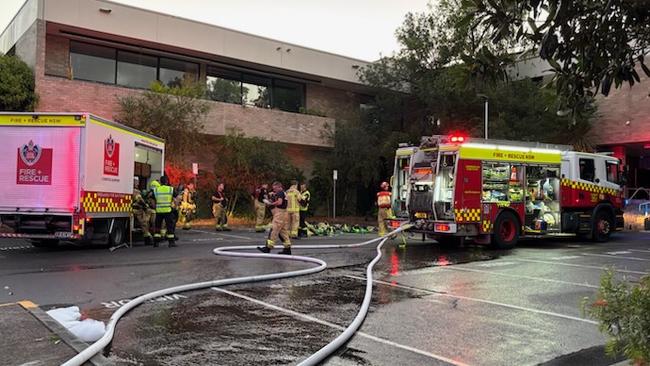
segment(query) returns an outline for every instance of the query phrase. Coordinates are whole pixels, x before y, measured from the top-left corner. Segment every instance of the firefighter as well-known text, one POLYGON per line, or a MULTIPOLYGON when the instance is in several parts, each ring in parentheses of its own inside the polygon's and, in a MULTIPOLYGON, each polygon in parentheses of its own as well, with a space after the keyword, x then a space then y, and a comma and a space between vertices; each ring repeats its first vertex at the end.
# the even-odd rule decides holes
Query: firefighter
POLYGON ((219 183, 216 191, 211 198, 213 203, 212 210, 214 216, 216 220, 216 225, 215 227, 216 231, 231 231, 227 226, 227 215, 226 211, 227 205, 227 199, 224 192, 224 183, 219 183))
POLYGON ((311 198, 311 195, 307 188, 307 184, 303 182, 300 186, 301 197, 300 202, 300 224, 298 236, 301 237, 307 237, 308 233, 306 223, 306 219, 308 211, 311 198))
POLYGON ((257 188, 253 194, 253 198, 256 216, 255 232, 264 232, 264 221, 266 214, 266 206, 263 201, 268 198, 268 184, 263 184, 257 188))
POLYGON ((174 193, 174 189, 169 184, 167 176, 162 176, 160 179, 160 184, 152 190, 156 201, 156 215, 155 224, 156 232, 154 235, 154 247, 158 247, 159 242, 162 241, 162 236, 165 235, 165 237, 169 243, 169 247, 175 247, 175 224, 172 209, 172 204, 174 193), (163 221, 165 222, 166 230, 163 230, 161 226, 163 221))
POLYGON ((287 209, 288 221, 288 225, 290 232, 290 236, 293 240, 298 238, 298 233, 300 216, 299 212, 300 212, 299 200, 301 199, 301 194, 298 188, 298 181, 292 180, 290 188, 286 191, 287 209))
POLYGON ((139 179, 136 175, 134 178, 134 188, 132 196, 132 208, 134 217, 142 229, 144 242, 145 245, 149 245, 152 244, 152 236, 150 232, 150 219, 149 208, 144 198, 143 198, 141 190, 139 188, 139 179))
POLYGON ((272 188, 274 193, 271 200, 266 200, 265 203, 271 207, 272 217, 273 215, 271 233, 264 247, 258 247, 258 250, 264 253, 270 253, 271 249, 273 249, 276 242, 281 238, 284 247, 280 254, 291 255, 291 244, 288 227, 287 214, 287 208, 288 202, 286 198, 286 195, 280 182, 274 182, 272 188))
POLYGON ((191 222, 194 217, 196 213, 196 208, 195 197, 196 193, 195 188, 193 183, 189 183, 182 192, 180 206, 180 222, 183 226, 183 230, 187 230, 191 229, 191 222))
POLYGON ((380 190, 377 194, 378 218, 378 224, 379 236, 384 236, 388 232, 385 220, 391 217, 391 194, 388 182, 382 182, 380 186, 380 190))

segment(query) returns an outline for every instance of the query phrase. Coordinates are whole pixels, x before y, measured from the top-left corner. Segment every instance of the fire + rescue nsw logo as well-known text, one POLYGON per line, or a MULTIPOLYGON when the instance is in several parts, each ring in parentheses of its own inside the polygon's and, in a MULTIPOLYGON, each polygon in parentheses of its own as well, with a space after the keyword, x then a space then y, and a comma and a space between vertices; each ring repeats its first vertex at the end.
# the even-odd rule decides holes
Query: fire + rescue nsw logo
POLYGON ((109 137, 104 140, 104 174, 106 175, 119 176, 119 151, 120 145, 117 141, 116 143, 110 134, 109 137))
POLYGON ((26 185, 51 185, 52 177, 52 148, 43 148, 31 140, 17 149, 17 160, 16 183, 26 185))

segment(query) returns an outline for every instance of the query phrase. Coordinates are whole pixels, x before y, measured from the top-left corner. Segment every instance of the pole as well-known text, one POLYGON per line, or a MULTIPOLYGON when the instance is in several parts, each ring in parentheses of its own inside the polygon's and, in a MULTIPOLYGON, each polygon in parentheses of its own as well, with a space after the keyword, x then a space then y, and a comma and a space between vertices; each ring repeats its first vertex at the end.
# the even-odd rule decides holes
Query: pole
POLYGON ((336 180, 334 180, 333 183, 333 219, 337 218, 336 217, 336 180))
POLYGON ((484 120, 485 126, 484 125, 485 134, 485 138, 487 141, 488 137, 488 99, 486 96, 485 101, 485 122, 484 120))

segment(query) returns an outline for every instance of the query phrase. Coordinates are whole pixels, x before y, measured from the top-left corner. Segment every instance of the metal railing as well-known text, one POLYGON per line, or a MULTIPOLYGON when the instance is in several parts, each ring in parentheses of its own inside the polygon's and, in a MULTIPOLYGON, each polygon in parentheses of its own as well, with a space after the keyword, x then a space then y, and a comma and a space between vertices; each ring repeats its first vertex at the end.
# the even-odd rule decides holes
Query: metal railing
POLYGON ((635 198, 639 192, 641 192, 645 193, 645 199, 650 199, 650 188, 638 187, 625 187, 625 195, 626 199, 631 200, 635 198), (632 191, 634 192, 630 195, 631 190, 632 191))

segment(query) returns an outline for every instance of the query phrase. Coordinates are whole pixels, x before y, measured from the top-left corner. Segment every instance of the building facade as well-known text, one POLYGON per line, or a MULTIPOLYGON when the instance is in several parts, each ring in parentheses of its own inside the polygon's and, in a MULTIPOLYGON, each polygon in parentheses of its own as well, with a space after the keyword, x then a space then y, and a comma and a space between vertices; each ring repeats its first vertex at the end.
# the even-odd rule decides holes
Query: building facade
MULTIPOLYGON (((294 164, 310 175, 312 161, 332 147, 325 131, 336 128, 337 123, 355 117, 370 90, 359 81, 356 71, 367 64, 363 61, 156 12, 101 0, 27 0, 0 37, 0 52, 18 55, 34 70, 36 90, 39 96, 37 111, 48 112, 86 111, 114 120, 119 114, 118 98, 145 90, 156 80, 171 87, 187 80, 204 83, 211 110, 205 122, 204 134, 223 135, 235 128, 248 136, 285 143, 294 164)), ((199 162, 209 167, 211 162, 199 162)))

